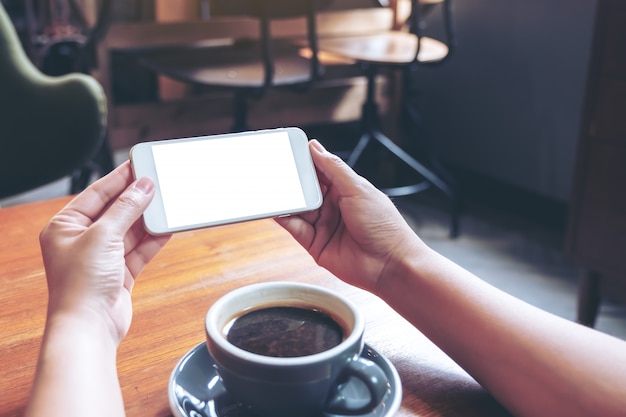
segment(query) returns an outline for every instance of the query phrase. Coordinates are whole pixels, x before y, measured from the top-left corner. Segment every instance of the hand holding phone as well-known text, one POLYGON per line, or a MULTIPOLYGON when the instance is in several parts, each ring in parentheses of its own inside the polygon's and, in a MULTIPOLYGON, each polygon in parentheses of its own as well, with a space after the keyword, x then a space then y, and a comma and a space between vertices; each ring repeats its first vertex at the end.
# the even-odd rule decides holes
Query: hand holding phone
POLYGON ((131 148, 130 157, 135 177, 149 176, 156 184, 155 197, 143 215, 147 232, 157 235, 250 220, 300 213, 319 208, 322 202, 322 194, 308 147, 308 139, 303 131, 297 128, 285 128, 239 133, 140 143, 131 148))

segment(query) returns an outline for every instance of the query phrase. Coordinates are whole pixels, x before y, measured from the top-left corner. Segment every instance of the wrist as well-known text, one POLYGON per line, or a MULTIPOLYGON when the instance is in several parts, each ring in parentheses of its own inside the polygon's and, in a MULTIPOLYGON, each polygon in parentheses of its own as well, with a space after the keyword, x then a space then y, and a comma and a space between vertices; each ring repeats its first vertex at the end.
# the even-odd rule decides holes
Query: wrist
POLYGON ((129 291, 122 290, 115 296, 106 293, 100 294, 91 294, 82 292, 62 291, 50 291, 47 315, 47 320, 51 323, 58 321, 71 321, 76 326, 91 326, 98 325, 92 330, 107 331, 104 336, 109 335, 117 347, 125 336, 130 326, 132 318, 132 305, 129 291))
POLYGON ((46 321, 44 339, 54 338, 52 339, 60 338, 88 343, 99 344, 101 348, 115 352, 121 340, 112 329, 110 325, 102 315, 87 308, 78 311, 59 311, 49 312, 46 321))
POLYGON ((419 275, 419 271, 424 270, 427 266, 434 253, 435 252, 416 236, 415 238, 399 244, 397 250, 390 256, 381 273, 377 282, 376 294, 383 299, 393 298, 397 297, 398 291, 408 285, 412 286, 416 284, 416 275, 419 275))
POLYGON ((47 415, 52 417, 59 416, 81 415, 86 410, 92 410, 99 415, 123 415, 123 403, 117 375, 116 360, 118 343, 101 317, 94 319, 93 315, 56 312, 48 315, 35 378, 25 416, 47 415), (68 402, 68 395, 73 398, 68 402))

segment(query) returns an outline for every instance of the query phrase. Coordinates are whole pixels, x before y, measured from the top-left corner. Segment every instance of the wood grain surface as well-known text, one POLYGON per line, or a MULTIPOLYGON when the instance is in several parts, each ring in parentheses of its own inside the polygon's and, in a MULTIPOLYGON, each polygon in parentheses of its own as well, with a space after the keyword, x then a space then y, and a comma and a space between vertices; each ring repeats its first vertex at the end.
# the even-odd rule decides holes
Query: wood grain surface
MULTIPOLYGON (((397 416, 507 416, 507 412, 469 376, 418 331, 375 296, 345 284, 315 264, 306 252, 281 228, 271 219, 177 234, 138 278, 133 294, 134 317, 130 332, 119 348, 118 368, 128 416, 170 416, 167 389, 170 373, 180 358, 204 338, 204 315, 213 302, 228 291, 254 282, 284 280, 312 283, 330 288, 351 298, 362 310, 366 319, 365 341, 395 365, 403 382, 403 402, 397 416)), ((33 376, 45 320, 47 290, 37 235, 45 224, 69 199, 61 199, 0 209, 0 412, 0 416, 17 416, 23 413, 33 376)))

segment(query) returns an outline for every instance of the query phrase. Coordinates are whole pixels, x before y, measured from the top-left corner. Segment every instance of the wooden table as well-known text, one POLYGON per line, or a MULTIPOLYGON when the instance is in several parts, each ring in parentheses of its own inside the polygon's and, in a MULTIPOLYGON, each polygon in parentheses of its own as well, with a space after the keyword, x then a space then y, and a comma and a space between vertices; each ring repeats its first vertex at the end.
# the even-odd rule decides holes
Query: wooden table
MULTIPOLYGON (((240 286, 262 281, 289 280, 312 283, 331 288, 351 298, 361 307, 366 318, 365 342, 391 360, 401 376, 404 396, 399 416, 504 416, 508 415, 490 395, 425 337, 375 296, 347 285, 316 265, 304 250, 281 228, 272 219, 177 234, 138 278, 134 291, 134 318, 129 334, 119 347, 118 366, 128 416, 171 416, 167 398, 168 379, 174 366, 186 352, 204 339, 203 317, 211 304, 222 295, 240 286)), ((45 319, 47 291, 38 241, 39 232, 45 224, 69 199, 63 198, 0 210, 0 417, 22 415, 32 381, 45 319)))

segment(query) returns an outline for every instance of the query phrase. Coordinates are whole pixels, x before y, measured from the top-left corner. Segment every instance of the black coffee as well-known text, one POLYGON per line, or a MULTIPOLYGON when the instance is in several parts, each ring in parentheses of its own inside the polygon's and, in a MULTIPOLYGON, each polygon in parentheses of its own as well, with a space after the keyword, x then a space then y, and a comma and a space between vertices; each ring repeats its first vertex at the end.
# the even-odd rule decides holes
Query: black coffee
POLYGON ((315 354, 329 349, 339 344, 343 339, 343 329, 336 321, 321 311, 296 307, 269 307, 250 312, 237 318, 227 333, 227 338, 229 342, 240 348, 250 352, 267 356, 280 357, 295 357, 315 354))

